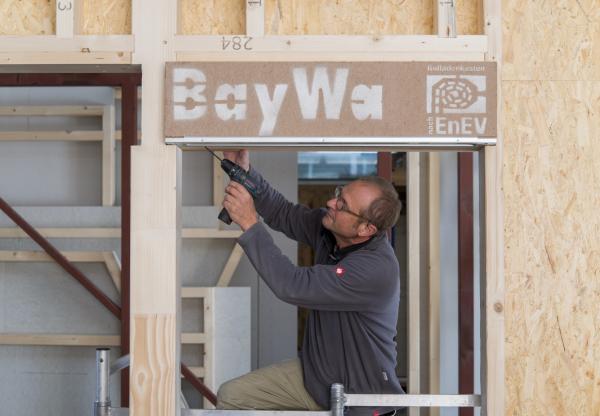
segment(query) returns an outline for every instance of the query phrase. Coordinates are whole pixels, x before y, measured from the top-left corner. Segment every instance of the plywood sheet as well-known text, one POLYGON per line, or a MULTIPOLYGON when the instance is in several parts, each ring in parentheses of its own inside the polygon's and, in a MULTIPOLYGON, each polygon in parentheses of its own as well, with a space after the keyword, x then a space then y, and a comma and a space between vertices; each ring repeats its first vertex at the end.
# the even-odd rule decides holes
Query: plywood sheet
POLYGON ((597 212, 600 202, 600 82, 505 82, 503 86, 505 121, 503 186, 504 190, 506 313, 506 415, 600 415, 600 263, 600 217, 597 212))
POLYGON ((600 0, 555 0, 548 2, 538 2, 514 0, 505 0, 502 7, 503 19, 503 79, 518 80, 546 79, 563 80, 600 80, 600 0))
POLYGON ((245 0, 180 0, 180 6, 179 15, 180 21, 179 25, 181 34, 192 35, 240 34, 245 34, 245 0))
POLYGON ((56 20, 55 17, 55 0, 2 0, 0 3, 0 35, 50 35, 55 33, 56 20))
POLYGON ((131 0, 82 0, 81 21, 81 33, 89 35, 131 34, 131 0))

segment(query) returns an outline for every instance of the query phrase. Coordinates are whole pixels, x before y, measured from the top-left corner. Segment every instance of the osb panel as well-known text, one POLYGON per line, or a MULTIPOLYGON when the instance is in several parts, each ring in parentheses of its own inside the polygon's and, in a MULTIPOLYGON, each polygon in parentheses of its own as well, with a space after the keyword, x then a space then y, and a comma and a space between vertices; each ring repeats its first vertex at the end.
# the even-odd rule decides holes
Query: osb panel
POLYGON ((82 0, 81 21, 81 33, 89 35, 124 34, 131 34, 131 0, 82 0))
POLYGON ((180 0, 180 8, 179 12, 180 22, 180 33, 189 35, 194 34, 200 35, 233 34, 245 34, 245 0, 180 0))
MULTIPOLYGON (((433 2, 428 0, 265 0, 265 33, 272 34, 303 35, 301 34, 318 35, 322 34, 335 35, 388 34, 431 34, 433 30, 433 2)), ((458 0, 457 5, 457 31, 461 34, 474 34, 479 32, 479 2, 474 0, 458 0)))
POLYGON ((56 18, 55 17, 55 0, 0 0, 0 35, 50 35, 55 33, 56 18))
POLYGON ((600 80, 600 0, 554 0, 549 2, 510 0, 504 0, 502 9, 503 17, 503 79, 518 80, 600 80))
POLYGON ((600 415, 600 280, 600 172, 600 82, 538 82, 503 82, 505 120, 503 185, 504 189, 506 316, 505 326, 506 334, 506 415, 600 415))

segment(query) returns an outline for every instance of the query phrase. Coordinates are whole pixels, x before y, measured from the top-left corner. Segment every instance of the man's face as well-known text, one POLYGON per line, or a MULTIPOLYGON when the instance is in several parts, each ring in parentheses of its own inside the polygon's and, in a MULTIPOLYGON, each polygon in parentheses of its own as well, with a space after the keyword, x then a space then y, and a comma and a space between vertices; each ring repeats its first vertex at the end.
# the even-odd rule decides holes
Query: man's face
POLYGON ((379 196, 378 190, 368 183, 359 181, 355 181, 343 187, 337 198, 333 197, 327 203, 327 214, 323 217, 322 222, 323 226, 339 237, 348 239, 358 237, 359 228, 366 220, 360 217, 360 213, 367 209, 373 200, 379 196))

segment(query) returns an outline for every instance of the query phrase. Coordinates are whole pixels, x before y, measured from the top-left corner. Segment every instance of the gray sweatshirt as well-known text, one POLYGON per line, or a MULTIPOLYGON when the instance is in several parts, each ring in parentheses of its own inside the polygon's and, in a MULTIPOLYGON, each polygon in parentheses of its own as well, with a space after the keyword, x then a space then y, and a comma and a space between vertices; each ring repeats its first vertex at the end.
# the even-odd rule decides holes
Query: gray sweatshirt
MULTIPOLYGON (((317 403, 324 408, 329 409, 329 391, 332 383, 342 383, 347 393, 377 393, 384 394, 403 393, 395 373, 396 361, 396 345, 395 341, 400 292, 399 265, 394 252, 385 235, 379 235, 363 243, 337 250, 333 234, 322 226, 321 220, 327 211, 320 209, 312 209, 289 202, 254 170, 250 169, 250 176, 257 186, 256 209, 270 228, 282 232, 290 238, 310 245, 316 252, 315 265, 310 267, 298 267, 282 254, 263 224, 258 223, 248 229, 238 240, 256 270, 278 298, 288 303, 309 309, 301 355, 305 387, 317 403)), ((351 414, 372 414, 372 410, 358 408, 351 414)))

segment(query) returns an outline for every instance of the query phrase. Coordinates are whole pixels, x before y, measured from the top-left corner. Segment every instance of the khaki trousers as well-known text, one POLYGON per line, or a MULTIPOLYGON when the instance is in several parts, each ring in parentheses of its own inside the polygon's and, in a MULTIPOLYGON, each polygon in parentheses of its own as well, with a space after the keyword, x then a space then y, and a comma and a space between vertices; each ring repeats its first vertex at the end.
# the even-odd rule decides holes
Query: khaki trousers
POLYGON ((299 358, 265 367, 224 383, 219 389, 218 395, 217 409, 260 410, 303 410, 316 411, 323 410, 313 399, 304 387, 302 370, 299 358))

